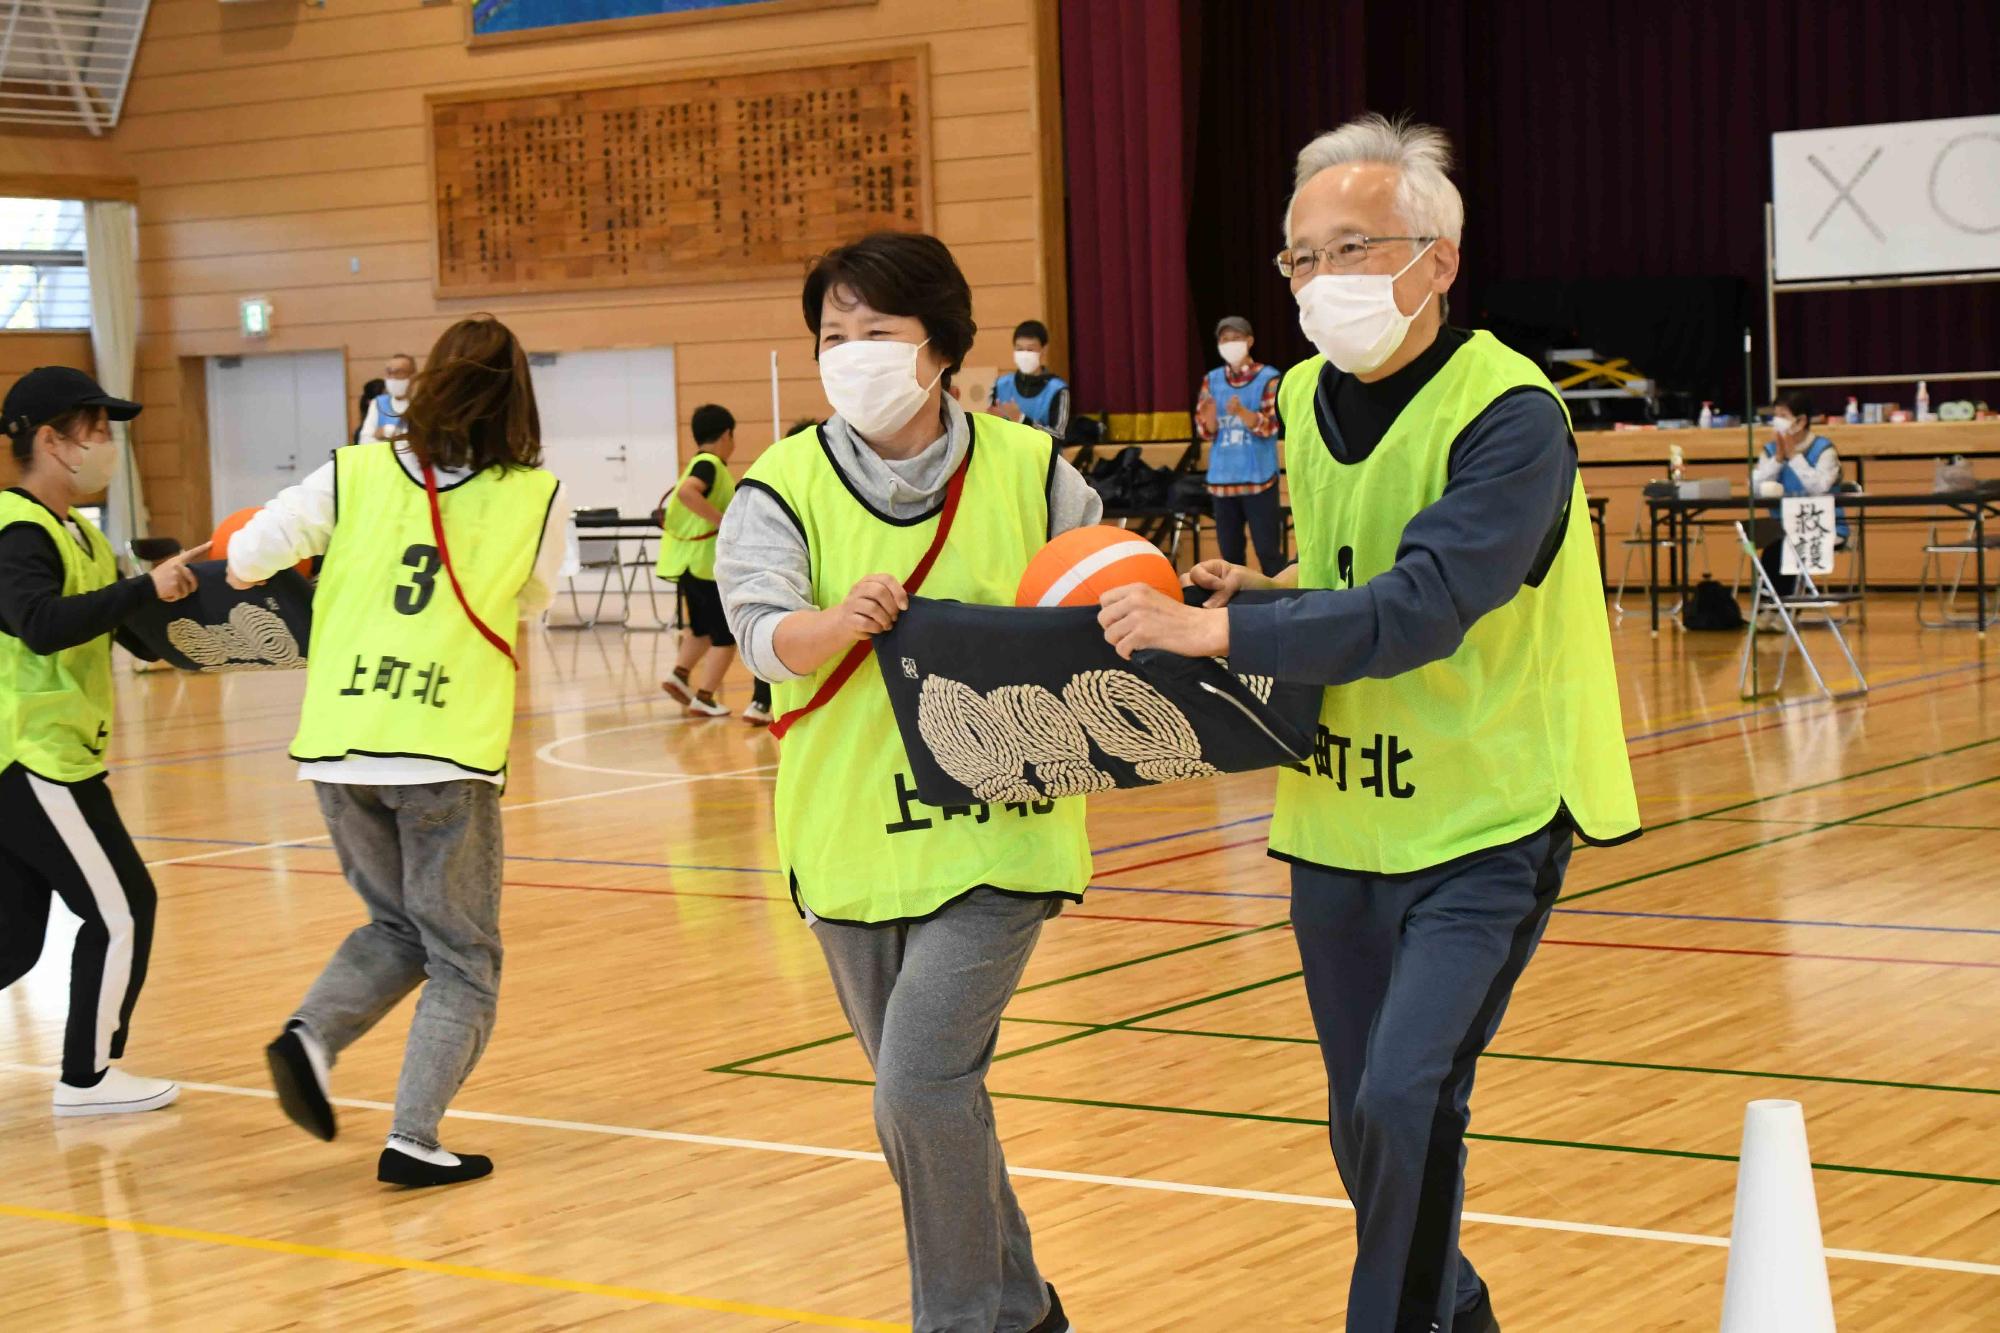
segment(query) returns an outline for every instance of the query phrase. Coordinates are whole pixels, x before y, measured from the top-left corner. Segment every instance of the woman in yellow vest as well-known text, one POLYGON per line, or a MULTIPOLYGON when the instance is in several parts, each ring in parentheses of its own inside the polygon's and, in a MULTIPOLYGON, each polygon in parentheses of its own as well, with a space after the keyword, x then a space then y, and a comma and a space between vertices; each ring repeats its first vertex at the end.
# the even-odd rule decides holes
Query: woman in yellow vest
POLYGON ((807 277, 802 300, 833 419, 775 444, 752 466, 723 522, 717 568, 729 620, 752 672, 775 683, 782 747, 775 802, 779 856, 796 902, 822 947, 845 1014, 876 1073, 874 1108, 880 1142, 902 1195, 916 1329, 1054 1333, 1069 1324, 1036 1265, 1028 1229, 1009 1184, 985 1084, 1001 1018, 1046 920, 1082 895, 1091 868, 1081 798, 1009 807, 931 808, 920 803, 868 639, 891 628, 909 601, 904 582, 933 549, 923 596, 1008 605, 1027 562, 1053 533, 1097 521, 1102 506, 1042 432, 989 415, 968 414, 947 392, 974 339, 969 287, 947 248, 931 236, 883 233, 829 252, 807 277))
POLYGON ((662 508, 662 538, 656 572, 660 579, 674 581, 687 613, 674 668, 661 687, 693 717, 727 717, 730 710, 718 702, 715 695, 736 655, 736 642, 727 625, 715 579, 716 542, 723 514, 731 502, 736 484, 727 464, 734 451, 735 418, 727 409, 711 403, 695 408, 690 425, 697 451, 662 508))
POLYGON ((502 955, 499 916, 503 856, 499 803, 515 714, 517 621, 547 605, 563 559, 561 487, 540 465, 540 427, 525 353, 506 325, 480 315, 452 326, 434 346, 408 406, 405 438, 344 447, 308 480, 276 497, 229 544, 230 582, 249 587, 311 555, 326 556, 315 594, 304 705, 291 754, 314 789, 345 874, 371 919, 348 936, 266 1054, 283 1109, 299 1126, 328 1141, 336 1134, 327 1074, 336 1057, 421 984, 378 1180, 410 1187, 446 1184, 487 1175, 489 1158, 448 1152, 438 1143, 438 1121, 481 1055, 493 1026, 502 955))
POLYGON ((69 1010, 52 1109, 58 1117, 144 1112, 173 1103, 179 1088, 171 1081, 138 1077, 111 1066, 124 1052, 130 1019, 146 975, 156 910, 156 891, 112 800, 104 762, 113 713, 112 639, 148 660, 155 655, 118 630, 123 621, 151 601, 177 601, 195 589, 188 564, 205 546, 158 564, 149 574, 121 580, 106 537, 73 506, 105 489, 119 457, 108 423, 137 417, 140 405, 107 395, 86 373, 65 367, 42 367, 16 381, 1 408, 20 482, 0 495, 0 801, 9 814, 0 824, 0 990, 32 970, 43 948, 52 897, 81 919, 72 954, 69 1010))

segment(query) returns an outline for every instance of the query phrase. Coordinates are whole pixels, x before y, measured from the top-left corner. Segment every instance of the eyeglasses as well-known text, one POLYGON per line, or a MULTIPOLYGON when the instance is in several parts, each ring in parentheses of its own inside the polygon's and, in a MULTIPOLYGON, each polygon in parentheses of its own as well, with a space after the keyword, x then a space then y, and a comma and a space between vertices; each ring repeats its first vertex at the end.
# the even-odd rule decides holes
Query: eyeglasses
POLYGON ((1291 249, 1281 250, 1273 260, 1282 276, 1288 279, 1298 276, 1310 276, 1323 265, 1331 269, 1350 269, 1363 263, 1372 248, 1394 242, 1429 243, 1439 238, 1432 236, 1369 236, 1349 233, 1327 246, 1296 250, 1291 249))

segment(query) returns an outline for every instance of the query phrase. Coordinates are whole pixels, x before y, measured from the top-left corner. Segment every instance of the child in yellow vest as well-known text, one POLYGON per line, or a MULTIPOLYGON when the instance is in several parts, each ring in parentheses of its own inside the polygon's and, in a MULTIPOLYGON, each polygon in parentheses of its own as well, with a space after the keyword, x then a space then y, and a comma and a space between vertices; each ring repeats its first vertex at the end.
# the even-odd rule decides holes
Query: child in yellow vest
POLYGON ((186 563, 203 555, 205 545, 162 562, 149 573, 121 580, 106 537, 73 506, 106 489, 119 455, 108 425, 138 416, 140 405, 107 395, 88 375, 68 367, 40 367, 12 386, 1 409, 20 483, 0 495, 0 800, 8 814, 0 823, 0 990, 10 986, 35 966, 43 949, 51 900, 58 897, 81 920, 72 955, 68 1019, 52 1108, 58 1117, 144 1112, 172 1104, 179 1092, 172 1081, 137 1077, 115 1067, 147 969, 157 898, 151 879, 112 801, 104 761, 114 707, 111 650, 114 635, 135 654, 154 655, 119 630, 126 618, 153 601, 177 602, 196 587, 186 563))
POLYGON ((540 428, 525 352, 505 325, 483 315, 454 324, 434 346, 408 406, 405 437, 339 449, 331 463, 275 499, 230 542, 230 582, 248 587, 311 555, 327 556, 315 595, 305 698, 292 756, 314 788, 344 872, 371 919, 348 936, 266 1054, 282 1107, 293 1121, 323 1140, 335 1135, 327 1072, 337 1055, 421 984, 378 1180, 409 1187, 448 1184, 489 1174, 489 1158, 447 1152, 437 1138, 441 1115, 482 1054, 493 1025, 502 955, 499 916, 503 854, 498 800, 514 725, 517 622, 547 605, 563 558, 561 486, 540 464, 540 428))
POLYGON ((693 717, 727 717, 730 710, 718 702, 715 694, 736 656, 736 641, 729 631, 715 581, 715 545, 722 518, 734 494, 735 481, 727 466, 734 451, 735 418, 725 407, 707 403, 694 411, 690 427, 698 450, 662 507, 662 541, 655 572, 661 579, 675 582, 687 613, 675 666, 661 688, 693 717))
POLYGON ((1091 867, 1081 798, 977 809, 937 809, 919 803, 869 638, 892 628, 911 594, 904 582, 932 550, 922 596, 1009 606, 1026 563, 1053 533, 1098 521, 1102 505, 1041 431, 963 408, 949 397, 950 378, 972 348, 970 289, 947 248, 931 236, 883 233, 830 252, 809 275, 802 300, 834 418, 775 444, 750 470, 724 523, 716 565, 726 610, 752 672, 774 682, 782 745, 775 805, 779 853, 796 901, 824 952, 843 1009, 876 1073, 874 1108, 880 1142, 902 1195, 916 1330, 975 1329, 1014 1333, 1060 1333, 1070 1325, 1036 1264, 1028 1228, 1011 1188, 984 1084, 1002 1014, 1047 920, 1082 895, 1091 867))

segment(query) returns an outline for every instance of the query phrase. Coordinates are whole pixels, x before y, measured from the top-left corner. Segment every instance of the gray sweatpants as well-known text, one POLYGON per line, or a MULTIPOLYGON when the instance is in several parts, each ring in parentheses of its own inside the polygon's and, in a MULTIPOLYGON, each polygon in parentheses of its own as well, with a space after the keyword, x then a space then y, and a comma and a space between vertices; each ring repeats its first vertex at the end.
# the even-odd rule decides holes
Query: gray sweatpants
POLYGON ((1458 1247, 1467 1130, 1475 1064, 1500 1024, 1513 988, 1538 943, 1564 876, 1571 847, 1571 825, 1561 820, 1534 836, 1437 870, 1396 878, 1364 877, 1293 866, 1291 911, 1307 992, 1328 1078, 1330 1138, 1340 1177, 1356 1212, 1357 1248, 1345 1325, 1350 1333, 1449 1333, 1455 1314, 1477 1303, 1482 1281, 1458 1247))
POLYGON ((1048 1292, 1035 1264, 1028 1227, 1011 1188, 985 1084, 1003 1010, 1013 994, 1045 921, 1060 911, 1061 899, 1025 898, 980 888, 919 923, 876 926, 813 924, 845 1013, 875 1072, 874 1112, 879 1140, 901 1193, 912 1284, 913 1333, 1022 1333, 1049 1313, 1048 1292))
POLYGON ((411 1025, 397 1092, 392 1134, 435 1149, 441 1115, 478 1062, 494 1024, 502 957, 499 916, 503 855, 498 786, 478 779, 426 784, 372 786, 313 783, 345 876, 366 905, 371 920, 346 937, 294 1016, 335 1056, 366 1033, 415 987, 423 985, 411 1025))

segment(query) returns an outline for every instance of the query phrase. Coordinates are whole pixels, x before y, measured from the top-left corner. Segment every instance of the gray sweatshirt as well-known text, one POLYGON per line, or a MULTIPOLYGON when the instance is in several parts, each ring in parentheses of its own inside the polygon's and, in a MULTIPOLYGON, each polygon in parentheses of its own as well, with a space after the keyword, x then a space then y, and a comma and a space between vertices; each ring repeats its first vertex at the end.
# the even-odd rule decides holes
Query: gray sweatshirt
MULTIPOLYGON (((748 669, 760 679, 776 682, 801 678, 781 661, 773 645, 776 628, 784 617, 797 611, 818 609, 812 599, 810 558, 803 534, 770 494, 748 486, 739 490, 725 513, 717 541, 716 572, 729 625, 748 669)), ((915 518, 934 510, 968 446, 971 429, 964 408, 947 396, 943 401, 943 434, 919 454, 904 460, 886 460, 874 451, 836 415, 822 429, 834 462, 849 488, 868 504, 899 519, 915 518)), ((1100 522, 1103 502, 1071 464, 1058 457, 1049 477, 1050 535, 1100 522)), ((908 570, 884 570, 900 579, 908 570)))

